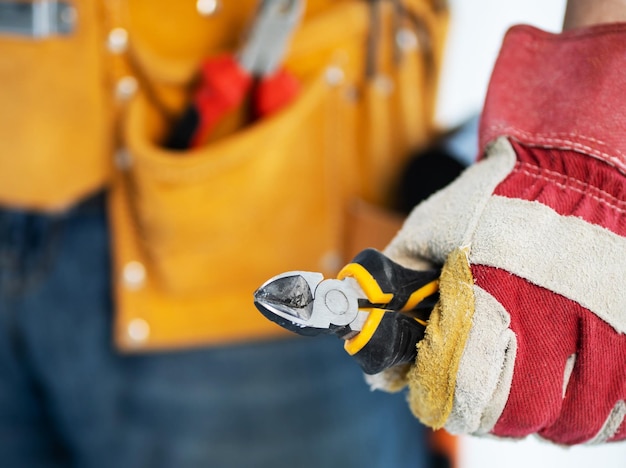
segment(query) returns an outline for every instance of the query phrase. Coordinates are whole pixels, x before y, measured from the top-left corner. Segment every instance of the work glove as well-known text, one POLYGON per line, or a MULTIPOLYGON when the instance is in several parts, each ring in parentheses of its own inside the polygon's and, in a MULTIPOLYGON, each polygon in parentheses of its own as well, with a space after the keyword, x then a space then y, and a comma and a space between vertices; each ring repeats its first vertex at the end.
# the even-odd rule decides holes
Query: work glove
POLYGON ((553 35, 525 26, 515 27, 508 33, 495 66, 481 122, 480 141, 482 160, 465 171, 455 182, 416 207, 384 253, 400 264, 416 269, 443 265, 440 281, 440 300, 432 311, 414 366, 393 368, 368 378, 372 386, 395 391, 408 382, 410 407, 424 424, 458 433, 520 438, 533 433, 559 444, 597 443, 626 439, 626 165, 626 66, 626 25, 605 25, 553 35))

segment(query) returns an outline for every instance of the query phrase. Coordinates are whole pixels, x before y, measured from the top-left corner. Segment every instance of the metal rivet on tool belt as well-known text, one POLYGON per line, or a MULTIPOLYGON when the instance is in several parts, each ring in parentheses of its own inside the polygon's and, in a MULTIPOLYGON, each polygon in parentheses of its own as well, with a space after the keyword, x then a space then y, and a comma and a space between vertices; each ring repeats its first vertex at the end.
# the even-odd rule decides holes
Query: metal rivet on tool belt
POLYGON ((123 171, 129 169, 132 165, 132 159, 131 155, 127 149, 123 148, 117 150, 114 155, 114 162, 116 168, 123 171))
POLYGON ((122 275, 123 279, 124 285, 130 289, 136 289, 142 286, 144 282, 146 277, 146 273, 145 268, 140 262, 135 261, 131 261, 124 266, 122 275))
POLYGON ((138 86, 137 80, 131 76, 127 76, 122 78, 117 82, 116 89, 116 97, 120 100, 126 100, 134 95, 137 90, 138 86))
POLYGON ((150 333, 150 325, 143 319, 137 318, 132 320, 128 323, 127 330, 128 337, 134 342, 137 343, 145 341, 149 337, 150 333))
POLYGON ((407 52, 412 51, 417 49, 419 45, 419 40, 417 34, 412 30, 408 28, 401 28, 396 34, 396 43, 400 49, 407 52))
POLYGON ((325 75, 326 81, 329 85, 334 86, 338 86, 343 82, 345 78, 345 74, 342 68, 335 66, 329 66, 326 70, 325 75))
POLYGON ((119 54, 125 52, 127 48, 128 40, 128 32, 123 28, 115 28, 110 31, 108 36, 107 43, 107 47, 110 52, 115 54, 119 54))
POLYGON ((385 75, 377 75, 375 78, 374 84, 376 88, 382 95, 387 96, 391 95, 393 93, 395 86, 393 80, 389 77, 385 75))
POLYGON ((220 8, 220 4, 219 0, 197 0, 196 5, 197 11, 203 16, 211 16, 218 12, 220 8))

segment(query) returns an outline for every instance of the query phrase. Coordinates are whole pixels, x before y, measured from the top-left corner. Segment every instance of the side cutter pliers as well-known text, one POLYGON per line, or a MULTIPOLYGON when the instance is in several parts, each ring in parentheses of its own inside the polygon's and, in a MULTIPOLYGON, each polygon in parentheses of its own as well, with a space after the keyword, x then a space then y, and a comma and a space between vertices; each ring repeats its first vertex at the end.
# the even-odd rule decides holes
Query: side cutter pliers
POLYGON ((272 278, 262 285, 254 294, 255 305, 267 318, 287 329, 300 335, 313 336, 321 334, 333 334, 345 340, 344 348, 358 363, 366 373, 373 374, 393 366, 413 361, 416 356, 416 345, 423 337, 429 314, 438 298, 438 288, 439 270, 411 270, 396 263, 375 249, 366 249, 357 255, 354 260, 343 268, 336 279, 325 279, 321 273, 302 271, 285 272, 272 278))

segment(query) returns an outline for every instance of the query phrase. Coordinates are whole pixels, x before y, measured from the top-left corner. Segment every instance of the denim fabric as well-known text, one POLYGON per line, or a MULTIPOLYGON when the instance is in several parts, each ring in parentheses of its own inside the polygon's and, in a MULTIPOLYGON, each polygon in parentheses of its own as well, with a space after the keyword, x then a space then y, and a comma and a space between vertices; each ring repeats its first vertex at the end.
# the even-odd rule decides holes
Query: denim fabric
POLYGON ((369 391, 357 365, 348 358, 337 339, 297 338, 274 342, 144 355, 120 355, 113 350, 111 326, 112 312, 108 238, 102 195, 65 214, 46 216, 0 209, 0 466, 8 468, 70 467, 93 468, 287 467, 291 468, 322 467, 420 467, 425 465, 424 430, 409 413, 404 396, 369 391))

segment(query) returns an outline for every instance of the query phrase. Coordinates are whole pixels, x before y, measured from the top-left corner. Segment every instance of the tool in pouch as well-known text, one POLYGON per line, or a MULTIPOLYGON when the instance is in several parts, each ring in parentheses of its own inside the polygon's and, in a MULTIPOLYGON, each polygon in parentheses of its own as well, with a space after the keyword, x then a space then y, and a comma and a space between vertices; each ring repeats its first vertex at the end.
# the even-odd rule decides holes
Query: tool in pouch
POLYGON ((333 334, 345 340, 344 348, 357 362, 366 374, 374 374, 393 366, 414 361, 417 352, 416 345, 423 337, 428 317, 438 297, 438 286, 439 270, 412 270, 395 263, 377 250, 365 249, 338 273, 337 279, 325 279, 319 272, 293 271, 280 274, 265 282, 254 294, 254 302, 259 311, 270 320, 291 331, 301 335, 314 336, 321 334, 333 334))
POLYGON ((299 82, 281 66, 290 37, 298 25, 305 6, 304 0, 261 0, 257 11, 241 48, 236 54, 225 54, 210 58, 203 62, 200 72, 200 80, 189 106, 174 126, 165 144, 167 148, 177 150, 199 147, 208 139, 215 128, 225 116, 243 105, 249 95, 251 99, 252 115, 254 120, 268 116, 284 107, 295 98, 299 90, 299 82))

